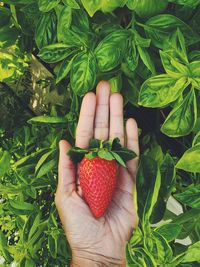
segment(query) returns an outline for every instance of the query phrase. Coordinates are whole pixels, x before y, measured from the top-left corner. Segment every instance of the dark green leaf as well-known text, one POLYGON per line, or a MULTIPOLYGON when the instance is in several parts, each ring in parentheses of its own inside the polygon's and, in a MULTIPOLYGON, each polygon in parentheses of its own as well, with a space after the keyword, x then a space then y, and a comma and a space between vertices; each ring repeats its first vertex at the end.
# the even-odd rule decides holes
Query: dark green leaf
POLYGON ((184 192, 180 193, 174 195, 176 199, 180 201, 180 202, 193 208, 200 209, 200 185, 195 185, 187 188, 184 192))

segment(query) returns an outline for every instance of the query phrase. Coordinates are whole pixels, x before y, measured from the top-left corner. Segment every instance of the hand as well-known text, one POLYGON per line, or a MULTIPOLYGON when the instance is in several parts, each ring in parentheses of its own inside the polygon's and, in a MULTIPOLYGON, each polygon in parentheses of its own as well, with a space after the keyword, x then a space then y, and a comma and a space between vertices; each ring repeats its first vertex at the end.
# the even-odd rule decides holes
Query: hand
MULTIPOLYGON (((59 178, 55 201, 63 227, 72 250, 72 266, 89 267, 93 267, 97 266, 101 267, 106 266, 110 267, 125 266, 125 244, 130 238, 132 233, 138 222, 137 212, 133 202, 134 181, 136 174, 138 162, 138 157, 126 163, 128 168, 120 167, 119 170, 117 186, 112 200, 104 216, 98 219, 94 218, 88 206, 82 197, 82 192, 78 182, 76 166, 72 162, 67 155, 67 153, 71 146, 67 141, 63 140, 60 143, 60 153, 58 171, 59 178)), ((138 132, 137 125, 134 119, 129 119, 126 124, 126 136, 124 132, 123 109, 123 97, 118 93, 110 94, 110 88, 108 82, 102 81, 97 85, 96 95, 91 92, 85 95, 82 103, 80 115, 76 133, 76 146, 83 148, 87 148, 92 137, 105 140, 119 137, 122 145, 126 144, 127 147, 132 150, 138 155, 139 154, 138 141, 138 132)))

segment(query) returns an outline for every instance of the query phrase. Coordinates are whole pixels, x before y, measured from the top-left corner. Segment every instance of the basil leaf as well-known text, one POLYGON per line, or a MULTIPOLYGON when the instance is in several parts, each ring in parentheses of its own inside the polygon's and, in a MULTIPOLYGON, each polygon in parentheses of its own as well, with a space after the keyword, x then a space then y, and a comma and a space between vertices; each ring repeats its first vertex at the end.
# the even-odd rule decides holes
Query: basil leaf
POLYGON ((138 104, 147 107, 162 107, 176 100, 187 86, 187 79, 184 77, 180 79, 176 80, 166 74, 160 74, 162 75, 155 76, 148 79, 143 83, 139 94, 139 100, 138 104))
POLYGON ((164 44, 171 33, 172 33, 179 28, 183 34, 185 38, 187 46, 196 43, 200 40, 200 36, 195 32, 186 24, 183 21, 176 17, 170 14, 162 14, 153 17, 146 21, 145 26, 144 24, 144 29, 147 35, 151 40, 151 41, 154 46, 162 49, 164 46, 164 44))
POLYGON ((139 0, 141 1, 135 0, 128 0, 127 3, 128 8, 135 11, 140 17, 148 17, 157 14, 161 12, 167 7, 168 3, 168 1, 166 0, 161 1, 157 0, 139 0))
POLYGON ((62 79, 66 78, 71 69, 75 55, 74 57, 70 59, 68 58, 64 59, 63 61, 60 65, 58 69, 56 74, 57 78, 56 79, 56 83, 59 83, 62 79))
POLYGON ((72 64, 70 76, 71 76, 71 86, 73 90, 76 94, 81 96, 85 94, 87 92, 93 89, 94 86, 96 81, 96 75, 97 69, 96 60, 93 53, 89 52, 82 52, 76 56, 72 64))
POLYGON ((74 9, 80 9, 80 7, 76 0, 62 0, 65 5, 70 7, 74 9))
POLYGON ((72 11, 70 7, 63 7, 62 11, 60 13, 58 18, 57 31, 57 37, 59 42, 62 42, 60 41, 64 40, 66 32, 67 32, 70 27, 72 19, 72 11))
POLYGON ((92 17, 97 10, 102 10, 104 12, 110 12, 114 10, 117 7, 125 5, 126 1, 127 0, 114 0, 110 1, 100 0, 96 0, 95 2, 92 0, 81 0, 82 3, 84 7, 90 16, 92 17))
POLYGON ((43 61, 50 63, 58 62, 64 59, 69 56, 73 53, 73 48, 72 48, 65 44, 59 43, 55 44, 54 44, 43 47, 40 51, 38 55, 43 61))
POLYGON ((164 52, 165 51, 160 51, 160 54, 163 66, 167 74, 171 77, 175 79, 178 79, 185 76, 185 77, 189 76, 189 71, 188 67, 182 64, 176 60, 171 56, 169 55, 168 51, 164 52))
POLYGON ((35 36, 35 40, 38 47, 40 49, 45 46, 49 45, 56 42, 56 36, 57 20, 56 15, 54 11, 51 11, 51 12, 44 14, 43 14, 38 22, 36 29, 35 36))
POLYGON ((95 55, 97 59, 98 66, 100 70, 100 71, 105 72, 111 70, 121 63, 124 53, 126 46, 126 42, 125 40, 128 36, 128 31, 124 30, 119 30, 110 34, 103 39, 98 45, 95 50, 95 55))
POLYGON ((184 204, 189 206, 193 208, 200 209, 200 185, 192 185, 194 186, 189 186, 184 192, 180 193, 174 195, 177 200, 184 204))
POLYGON ((200 157, 200 144, 196 144, 196 145, 186 151, 183 155, 178 162, 176 166, 176 168, 186 170, 184 171, 195 172, 200 172, 200 167, 199 163, 200 157))
POLYGON ((50 0, 52 1, 44 0, 38 0, 39 10, 43 12, 48 12, 59 4, 60 0, 50 0))
POLYGON ((191 89, 191 90, 183 101, 176 107, 171 111, 161 128, 161 131, 165 134, 171 137, 177 137, 186 135, 190 133, 195 125, 197 116, 196 98, 194 90, 191 89))
POLYGON ((197 89, 200 90, 200 61, 193 61, 193 62, 189 64, 190 76, 192 85, 197 89))
POLYGON ((182 225, 177 224, 173 223, 167 223, 169 224, 165 224, 158 227, 153 231, 156 231, 157 232, 162 236, 169 242, 177 238, 177 237, 181 231, 182 229, 182 225))

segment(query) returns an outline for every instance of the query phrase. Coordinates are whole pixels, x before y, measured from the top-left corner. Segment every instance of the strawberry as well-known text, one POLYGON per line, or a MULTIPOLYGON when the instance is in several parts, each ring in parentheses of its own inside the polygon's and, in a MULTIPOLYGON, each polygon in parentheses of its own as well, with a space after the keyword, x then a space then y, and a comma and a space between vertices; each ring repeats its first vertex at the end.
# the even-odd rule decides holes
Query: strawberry
POLYGON ((117 178, 117 171, 118 167, 115 160, 108 160, 97 157, 90 159, 85 157, 81 162, 79 167, 80 185, 83 191, 84 197, 90 208, 94 216, 97 218, 102 216, 110 203, 116 186, 117 178))
POLYGON ((97 218, 102 217, 109 205, 112 199, 113 194, 115 190, 117 181, 117 176, 118 164, 126 167, 125 161, 136 157, 136 154, 132 151, 128 149, 121 146, 118 138, 113 139, 115 140, 110 141, 106 141, 94 139, 91 139, 89 149, 83 149, 76 147, 71 148, 68 153, 68 154, 74 163, 80 162, 79 169, 80 183, 83 193, 83 195, 94 216, 97 218))

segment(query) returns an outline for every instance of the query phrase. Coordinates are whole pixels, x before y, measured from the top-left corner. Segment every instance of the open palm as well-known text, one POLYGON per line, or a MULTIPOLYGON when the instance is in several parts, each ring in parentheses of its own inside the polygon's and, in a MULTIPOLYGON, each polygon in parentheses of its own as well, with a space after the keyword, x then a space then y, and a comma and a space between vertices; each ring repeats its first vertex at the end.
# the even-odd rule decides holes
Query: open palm
MULTIPOLYGON (((67 155, 67 152, 71 146, 67 141, 63 140, 60 143, 60 154, 58 171, 59 173, 59 178, 55 201, 68 240, 72 250, 72 266, 90 267, 91 266, 125 266, 125 244, 129 239, 134 228, 136 227, 138 219, 136 210, 133 201, 134 178, 136 174, 138 158, 132 160, 127 163, 127 168, 119 167, 117 186, 112 201, 103 217, 96 219, 91 212, 83 197, 82 191, 79 185, 78 171, 77 166, 74 165, 67 155)), ((83 100, 76 135, 76 146, 83 148, 87 148, 92 137, 104 140, 111 139, 118 137, 123 145, 139 154, 137 125, 134 119, 129 119, 126 124, 126 131, 124 131, 123 110, 123 100, 121 95, 117 93, 110 95, 110 88, 107 82, 103 81, 98 84, 96 95, 93 93, 88 93, 83 100)))

